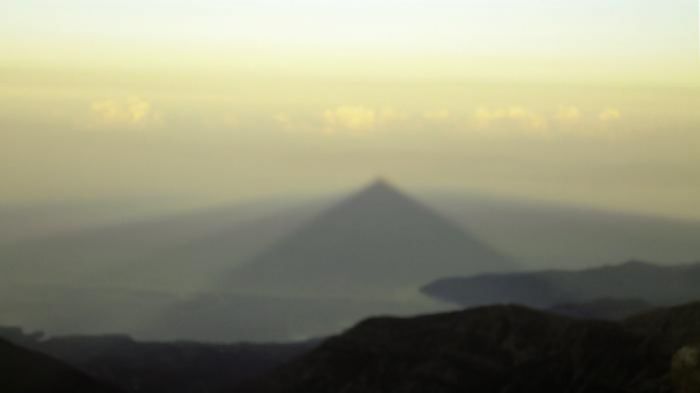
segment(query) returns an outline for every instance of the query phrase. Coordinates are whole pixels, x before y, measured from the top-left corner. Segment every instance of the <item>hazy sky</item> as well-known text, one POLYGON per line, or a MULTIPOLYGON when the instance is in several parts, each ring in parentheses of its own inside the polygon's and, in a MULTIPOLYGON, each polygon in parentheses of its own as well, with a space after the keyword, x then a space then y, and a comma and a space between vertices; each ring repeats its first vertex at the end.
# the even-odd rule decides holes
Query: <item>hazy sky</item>
POLYGON ((347 189, 380 174, 408 187, 482 191, 700 218, 700 51, 696 0, 460 0, 251 1, 5 0, 0 12, 0 202, 23 202, 100 197, 176 195, 215 201, 347 189))

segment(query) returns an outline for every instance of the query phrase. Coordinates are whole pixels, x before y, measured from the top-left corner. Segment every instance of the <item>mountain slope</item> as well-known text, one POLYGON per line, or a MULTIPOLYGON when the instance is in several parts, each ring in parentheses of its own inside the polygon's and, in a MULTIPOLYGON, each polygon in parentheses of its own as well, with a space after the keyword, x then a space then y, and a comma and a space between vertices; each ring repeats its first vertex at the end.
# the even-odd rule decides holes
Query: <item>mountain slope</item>
POLYGON ((515 263, 423 205, 406 196, 387 183, 380 180, 321 214, 301 229, 250 262, 234 270, 225 283, 230 289, 256 292, 324 295, 330 297, 388 295, 411 293, 427 278, 437 278, 449 272, 466 274, 478 272, 489 272, 518 269, 515 263))
POLYGON ((90 376, 118 387, 125 392, 142 393, 190 393, 217 392, 250 378, 257 377, 310 350, 317 345, 316 341, 280 344, 247 343, 235 344, 207 344, 192 342, 137 342, 126 336, 71 336, 42 339, 40 334, 26 335, 20 329, 0 328, 0 337, 22 346, 58 359, 90 376))
POLYGON ((4 340, 0 340, 0 390, 4 393, 118 393, 117 389, 112 388, 48 356, 21 348, 4 340))
POLYGON ((666 351, 674 351, 678 348, 684 345, 700 345, 700 302, 695 302, 678 306, 659 308, 643 313, 632 316, 625 319, 624 323, 627 328, 640 332, 659 341, 666 351))
POLYGON ((520 273, 475 275, 477 276, 444 278, 430 283, 421 289, 424 293, 437 299, 465 306, 506 303, 515 303, 537 307, 549 308, 559 304, 588 302, 599 298, 636 299, 655 305, 670 305, 700 300, 700 263, 669 266, 661 266, 643 262, 633 261, 622 264, 575 271, 551 270, 520 273))
MULTIPOLYGON (((421 392, 448 393, 453 392, 568 393, 671 392, 668 376, 671 359, 683 342, 667 346, 659 345, 664 334, 654 334, 638 326, 634 329, 624 324, 610 322, 577 320, 536 311, 518 306, 491 306, 464 311, 408 318, 375 318, 364 321, 341 335, 327 340, 317 349, 277 371, 238 390, 250 393, 380 392, 387 393, 421 392)), ((700 323, 685 328, 700 332, 700 323)), ((688 306, 698 312, 700 304, 688 306)))
POLYGON ((572 303, 560 304, 550 308, 547 311, 557 314, 582 319, 622 320, 628 317, 648 311, 653 308, 649 303, 636 299, 627 299, 602 298, 580 303, 572 303))

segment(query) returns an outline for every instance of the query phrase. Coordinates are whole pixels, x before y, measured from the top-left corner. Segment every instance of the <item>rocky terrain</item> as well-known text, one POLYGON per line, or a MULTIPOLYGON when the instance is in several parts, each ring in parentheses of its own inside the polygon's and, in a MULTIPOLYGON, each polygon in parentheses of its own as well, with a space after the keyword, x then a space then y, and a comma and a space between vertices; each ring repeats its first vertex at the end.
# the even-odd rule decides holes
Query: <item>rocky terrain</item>
POLYGON ((558 314, 583 319, 621 320, 634 315, 650 310, 654 307, 645 301, 634 299, 601 298, 585 302, 577 303, 569 303, 559 304, 549 308, 548 311, 558 314))
MULTIPOLYGON (((20 329, 4 328, 0 330, 0 336, 26 348, 42 353, 42 357, 50 356, 60 360, 91 377, 120 388, 123 392, 144 393, 188 393, 217 392, 251 378, 258 377, 308 351, 316 345, 318 341, 282 344, 209 344, 190 342, 141 342, 133 340, 127 336, 72 336, 43 339, 41 334, 24 334, 20 329)), ((26 368, 25 373, 32 372, 26 368)))
POLYGON ((232 391, 279 393, 303 392, 307 393, 322 392, 370 393, 377 392, 503 392, 514 393, 549 392, 564 393, 673 392, 673 382, 689 377, 671 377, 671 362, 675 355, 685 358, 682 349, 700 339, 700 303, 656 311, 617 322, 583 320, 554 315, 518 306, 492 306, 456 312, 408 318, 374 318, 364 321, 343 334, 327 340, 317 349, 263 378, 232 391))
POLYGON ((46 355, 22 348, 0 339, 0 390, 4 393, 119 393, 119 390, 88 376, 80 371, 46 355))

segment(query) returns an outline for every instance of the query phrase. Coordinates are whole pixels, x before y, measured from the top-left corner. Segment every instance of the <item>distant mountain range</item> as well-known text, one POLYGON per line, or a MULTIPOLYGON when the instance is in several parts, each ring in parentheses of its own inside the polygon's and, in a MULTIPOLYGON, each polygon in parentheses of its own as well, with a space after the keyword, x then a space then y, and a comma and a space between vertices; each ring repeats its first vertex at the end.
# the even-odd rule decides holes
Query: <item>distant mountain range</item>
POLYGON ((673 391, 672 382, 678 383, 681 392, 697 392, 700 384, 693 385, 700 373, 695 345, 700 339, 700 304, 696 303, 636 316, 619 323, 573 319, 533 310, 519 306, 492 306, 457 312, 408 318, 373 318, 360 323, 343 334, 327 340, 310 353, 266 376, 229 392, 262 393, 320 393, 335 392, 356 393, 379 392, 387 393, 422 392, 445 393, 455 392, 564 393, 669 393, 673 391), (683 361, 670 361, 680 356, 691 360, 683 361))
MULTIPOLYGON (((368 315, 408 315, 452 309, 456 303, 441 302, 421 294, 418 289, 434 279, 494 272, 506 273, 541 266, 579 267, 617 260, 617 256, 658 256, 661 262, 674 262, 687 255, 700 256, 700 223, 468 195, 445 197, 421 195, 420 202, 386 182, 378 181, 349 196, 299 200, 280 200, 175 213, 176 209, 149 209, 139 204, 138 213, 91 205, 82 212, 80 204, 13 211, 9 206, 0 208, 0 234, 0 324, 25 326, 60 334, 85 333, 91 334, 128 333, 139 339, 192 339, 208 341, 300 339, 333 333, 368 315), (18 236, 12 236, 13 228, 20 228, 18 236)), ((582 303, 579 299, 560 297, 558 303, 582 303)))
MULTIPOLYGON (((683 255, 700 255, 700 223, 492 200, 453 200, 430 204, 420 202, 381 179, 344 199, 316 201, 310 204, 279 203, 154 216, 140 221, 122 220, 100 208, 65 224, 72 214, 56 214, 48 222, 49 232, 42 232, 40 220, 28 220, 18 235, 0 241, 0 324, 45 329, 51 338, 0 328, 0 393, 119 393, 293 393, 451 392, 474 391, 520 393, 670 393, 672 382, 700 391, 700 304, 653 309, 700 299, 700 264, 669 265, 683 255), (636 249, 643 255, 661 255, 664 263, 633 262, 590 268, 619 255, 634 255, 636 249), (251 341, 295 340, 288 344, 218 344, 213 342, 251 341), (325 340, 311 339, 335 334, 368 316, 393 315, 368 319, 343 333, 325 340), (490 306, 439 314, 443 310, 484 305, 490 306), (533 266, 560 266, 558 270, 532 270, 533 266), (118 331, 131 335, 100 335, 118 331)), ((33 213, 27 210, 18 215, 0 209, 0 216, 11 218, 12 226, 0 222, 0 237, 33 213)))
POLYGON ((662 266, 644 262, 632 261, 622 264, 574 271, 554 270, 499 274, 486 274, 467 277, 450 277, 437 280, 423 287, 423 292, 434 298, 464 306, 472 306, 490 304, 514 303, 542 308, 548 308, 568 303, 590 302, 601 298, 624 299, 633 299, 653 305, 671 305, 700 300, 700 263, 671 266, 662 266))

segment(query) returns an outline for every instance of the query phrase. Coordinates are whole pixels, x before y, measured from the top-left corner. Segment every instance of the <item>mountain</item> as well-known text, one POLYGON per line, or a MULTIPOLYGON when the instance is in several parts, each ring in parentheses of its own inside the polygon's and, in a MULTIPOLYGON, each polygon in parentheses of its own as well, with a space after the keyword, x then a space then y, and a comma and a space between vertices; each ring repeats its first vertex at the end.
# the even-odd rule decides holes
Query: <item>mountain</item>
POLYGON ((645 301, 634 299, 624 299, 602 298, 580 303, 568 303, 556 305, 547 310, 553 313, 581 319, 623 320, 628 317, 650 310, 654 307, 645 301))
POLYGON ((547 308, 566 303, 580 303, 602 298, 625 299, 637 299, 653 305, 670 305, 683 303, 700 299, 700 263, 665 266, 636 261, 621 264, 574 271, 552 270, 518 273, 477 275, 468 277, 443 278, 432 282, 422 288, 424 293, 437 299, 465 306, 506 303, 516 303, 536 307, 547 308))
POLYGON ((620 323, 572 319, 517 306, 490 306, 463 311, 407 318, 373 318, 362 322, 341 335, 328 339, 312 352, 266 376, 230 392, 262 393, 331 392, 359 393, 376 392, 390 393, 417 392, 443 393, 472 391, 476 392, 543 393, 618 393, 622 392, 655 393, 673 391, 669 375, 672 358, 690 343, 700 338, 700 319, 683 317, 690 313, 700 313, 700 304, 696 303, 620 323), (666 342, 667 337, 682 331, 689 333, 680 338, 666 342), (654 328, 664 325, 663 331, 654 328))
POLYGON ((41 334, 25 334, 18 328, 0 328, 0 337, 22 346, 60 360, 95 379, 107 382, 127 393, 199 393, 208 392, 217 393, 228 387, 234 386, 248 379, 260 376, 310 350, 317 345, 318 341, 279 344, 271 343, 207 344, 192 342, 144 342, 136 341, 127 336, 71 336, 43 338, 41 334))
POLYGON ((0 339, 0 390, 4 393, 118 393, 118 390, 96 380, 65 364, 46 355, 22 348, 0 339))
POLYGON ((428 278, 435 278, 450 274, 465 274, 511 270, 519 268, 513 261, 494 250, 472 234, 468 233, 424 205, 403 194, 386 181, 378 180, 366 188, 335 205, 280 242, 246 264, 234 269, 225 282, 227 287, 233 290, 255 293, 278 293, 332 297, 399 297, 411 294, 428 278))
POLYGON ((700 303, 696 302, 678 306, 657 308, 643 313, 632 316, 624 320, 624 323, 627 328, 645 334, 659 343, 666 352, 674 351, 681 346, 689 344, 694 345, 700 344, 700 303))
MULTIPOLYGON (((337 194, 320 198, 281 198, 193 209, 155 198, 144 202, 112 201, 106 204, 80 202, 28 208, 0 205, 0 324, 47 330, 52 334, 108 334, 121 331, 142 340, 191 339, 210 341, 269 340, 299 339, 329 334, 372 314, 408 315, 452 307, 417 294, 404 295, 432 279, 425 277, 410 289, 351 288, 353 299, 337 297, 349 291, 342 284, 319 299, 317 289, 286 288, 295 293, 259 293, 270 289, 232 278, 238 266, 270 258, 281 245, 296 237, 342 198, 337 194)), ((574 269, 636 257, 668 263, 700 256, 700 223, 561 205, 459 193, 444 198, 433 194, 416 194, 429 208, 422 207, 460 233, 453 236, 477 238, 503 254, 516 256, 523 269, 561 267, 574 269)), ((415 240, 394 240, 391 244, 404 246, 403 255, 415 240)), ((390 273, 398 277, 411 274, 394 268, 390 273)), ((468 275, 472 272, 448 272, 443 276, 468 275)), ((379 282, 381 277, 370 277, 371 282, 379 282)), ((463 246, 445 246, 455 251, 463 246)), ((566 298, 556 303, 573 303, 566 298)), ((356 252, 345 249, 344 256, 356 252)))

